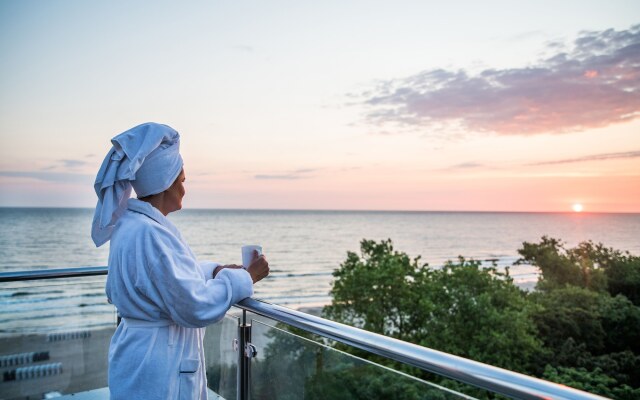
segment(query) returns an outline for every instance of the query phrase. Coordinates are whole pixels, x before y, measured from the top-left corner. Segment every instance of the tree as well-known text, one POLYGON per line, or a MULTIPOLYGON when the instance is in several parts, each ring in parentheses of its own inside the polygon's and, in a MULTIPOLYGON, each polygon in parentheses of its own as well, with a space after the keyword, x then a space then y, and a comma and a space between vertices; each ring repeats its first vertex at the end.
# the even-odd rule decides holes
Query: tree
POLYGON ((597 290, 606 290, 606 279, 604 273, 596 259, 590 256, 594 254, 592 242, 587 242, 575 249, 567 251, 560 240, 543 236, 540 243, 533 243, 523 242, 523 248, 517 250, 522 257, 517 263, 527 263, 537 266, 540 270, 541 275, 536 288, 540 290, 550 290, 568 285, 597 290))
POLYGON ((636 306, 640 306, 640 257, 631 256, 627 253, 623 254, 618 253, 615 257, 613 261, 607 266, 605 270, 608 280, 608 284, 609 292, 614 296, 620 294, 626 297, 636 306))
POLYGON ((569 285, 580 287, 596 291, 605 291, 614 296, 621 294, 628 298, 635 306, 640 306, 640 257, 633 256, 629 253, 605 247, 602 243, 595 244, 591 241, 586 241, 571 249, 566 249, 564 243, 560 240, 543 236, 540 243, 532 243, 524 242, 522 248, 517 251, 523 257, 516 263, 526 263, 540 267, 541 278, 538 282, 537 288, 541 290, 548 290, 569 285))
POLYGON ((540 306, 532 311, 531 315, 536 324, 540 336, 546 347, 552 349, 552 353, 560 356, 564 354, 567 340, 583 345, 584 351, 590 354, 603 352, 605 346, 606 334, 603 324, 601 311, 604 309, 601 303, 605 300, 595 292, 577 286, 568 286, 547 292, 535 293, 530 298, 540 306))
POLYGON ((417 321, 424 315, 416 310, 422 296, 420 286, 429 272, 427 264, 419 264, 419 257, 412 259, 404 253, 394 251, 391 239, 378 243, 364 239, 361 243, 362 258, 354 252, 348 252, 346 261, 332 274, 335 278, 331 292, 333 296, 332 304, 324 309, 324 314, 330 318, 362 328, 366 330, 406 340, 414 333, 410 326, 415 326, 417 321))
POLYGON ((483 268, 480 262, 460 258, 457 263, 449 262, 441 269, 430 269, 427 264, 419 264, 419 257, 412 259, 404 253, 394 251, 391 240, 376 242, 363 239, 361 243, 361 256, 350 252, 346 260, 334 274, 336 279, 332 287, 333 303, 324 310, 325 317, 410 342, 516 371, 527 372, 536 362, 542 351, 541 343, 536 337, 535 325, 528 315, 528 305, 525 293, 515 286, 508 273, 500 273, 495 267, 483 268))
POLYGON ((541 339, 547 349, 546 367, 543 377, 578 388, 617 398, 633 398, 639 395, 640 379, 640 309, 637 305, 640 270, 640 258, 589 241, 581 243, 574 248, 566 249, 559 240, 543 237, 540 243, 525 243, 519 251, 523 258, 518 262, 526 262, 537 266, 541 272, 536 291, 528 299, 537 306, 530 309, 541 339))

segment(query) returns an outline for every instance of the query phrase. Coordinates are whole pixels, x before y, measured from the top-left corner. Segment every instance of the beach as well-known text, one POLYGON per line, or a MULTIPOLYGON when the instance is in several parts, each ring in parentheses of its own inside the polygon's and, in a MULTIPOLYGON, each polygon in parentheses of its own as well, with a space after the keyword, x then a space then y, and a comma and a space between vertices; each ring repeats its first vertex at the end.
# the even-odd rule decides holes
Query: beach
MULTIPOLYGON (((3 379, 0 383, 0 399, 14 400, 32 398, 42 399, 45 393, 56 392, 67 394, 83 392, 107 386, 107 362, 109 342, 116 326, 85 330, 62 331, 39 334, 29 334, 0 337, 0 375, 3 379)), ((205 351, 207 363, 207 371, 211 374, 209 385, 218 389, 223 398, 233 398, 229 393, 235 391, 236 376, 235 372, 238 356, 233 339, 237 338, 237 327, 242 311, 233 307, 226 317, 221 321, 208 327, 205 337, 205 351)), ((262 352, 272 339, 266 333, 276 322, 250 313, 250 323, 262 325, 253 332, 252 343, 262 352)), ((304 307, 299 310, 314 315, 321 314, 321 307, 304 307)))
POLYGON ((109 328, 41 334, 31 334, 0 338, 0 357, 5 358, 0 373, 4 378, 0 385, 1 398, 8 399, 42 398, 42 394, 50 392, 74 393, 107 386, 107 365, 108 343, 116 327, 109 328), (24 355, 34 353, 41 353, 40 361, 31 361, 24 355), (8 375, 14 375, 12 380, 7 380, 8 375))

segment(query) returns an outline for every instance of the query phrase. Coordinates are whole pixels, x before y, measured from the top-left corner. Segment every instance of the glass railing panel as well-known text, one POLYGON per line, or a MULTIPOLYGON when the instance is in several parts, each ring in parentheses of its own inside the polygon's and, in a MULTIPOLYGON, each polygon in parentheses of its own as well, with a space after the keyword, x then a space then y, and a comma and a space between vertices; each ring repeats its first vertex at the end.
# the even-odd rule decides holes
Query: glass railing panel
POLYGON ((467 399, 471 398, 440 386, 379 365, 287 331, 286 326, 266 318, 249 313, 252 325, 251 342, 257 349, 257 355, 251 363, 250 399, 279 399, 283 400, 296 399, 387 399, 391 400, 446 399, 467 399))
POLYGON ((0 283, 0 392, 3 399, 43 398, 47 395, 78 393, 107 386, 107 362, 109 343, 116 326, 116 316, 114 307, 108 303, 104 290, 105 277, 76 278, 0 283))
POLYGON ((238 327, 240 323, 240 319, 239 315, 233 315, 233 308, 222 320, 207 327, 204 340, 204 345, 206 365, 207 383, 208 388, 216 394, 224 399, 237 399, 237 394, 238 384, 237 380, 238 376, 238 327))

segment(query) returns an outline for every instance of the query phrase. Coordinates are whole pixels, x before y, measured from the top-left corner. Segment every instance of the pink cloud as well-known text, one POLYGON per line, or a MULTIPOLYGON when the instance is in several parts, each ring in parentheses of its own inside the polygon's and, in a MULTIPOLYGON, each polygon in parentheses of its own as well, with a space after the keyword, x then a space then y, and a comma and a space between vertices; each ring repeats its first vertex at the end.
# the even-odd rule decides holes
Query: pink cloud
POLYGON ((378 126, 390 124, 412 127, 429 127, 449 124, 478 132, 492 132, 502 135, 531 135, 543 133, 562 133, 626 122, 640 117, 640 24, 627 30, 617 31, 612 29, 604 31, 584 32, 575 40, 571 51, 558 53, 530 67, 507 69, 487 69, 476 75, 470 75, 465 70, 451 71, 440 69, 424 71, 410 77, 383 82, 373 92, 363 96, 368 109, 367 120, 378 126))

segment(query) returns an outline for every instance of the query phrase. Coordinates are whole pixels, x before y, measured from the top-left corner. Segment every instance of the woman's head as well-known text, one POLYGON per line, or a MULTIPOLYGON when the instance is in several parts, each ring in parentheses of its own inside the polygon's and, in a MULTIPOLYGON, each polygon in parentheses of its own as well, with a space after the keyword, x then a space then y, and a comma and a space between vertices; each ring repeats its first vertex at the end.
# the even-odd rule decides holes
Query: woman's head
POLYGON ((134 177, 130 180, 133 188, 139 198, 161 193, 170 187, 177 178, 183 168, 183 161, 179 152, 180 144, 179 134, 169 126, 158 124, 144 124, 115 137, 112 141, 115 146, 120 146, 127 156, 131 158, 130 167, 130 173, 134 177))
POLYGON ((182 200, 185 194, 184 181, 187 179, 183 168, 173 183, 167 189, 160 193, 144 197, 139 197, 140 200, 148 202, 158 209, 165 216, 170 213, 182 209, 182 200))
MULTIPOLYGON (((179 152, 180 136, 175 130, 166 125, 154 123, 147 123, 137 126, 118 135, 111 140, 113 146, 105 158, 97 175, 94 186, 98 199, 92 229, 92 237, 97 247, 109 240, 117 219, 123 214, 132 189, 136 191, 137 196, 144 198, 163 193, 173 187, 182 171, 183 162, 179 152)), ((172 201, 181 207, 181 198, 184 194, 184 190, 181 186, 170 193, 177 199, 178 189, 182 190, 179 201, 172 201)))

